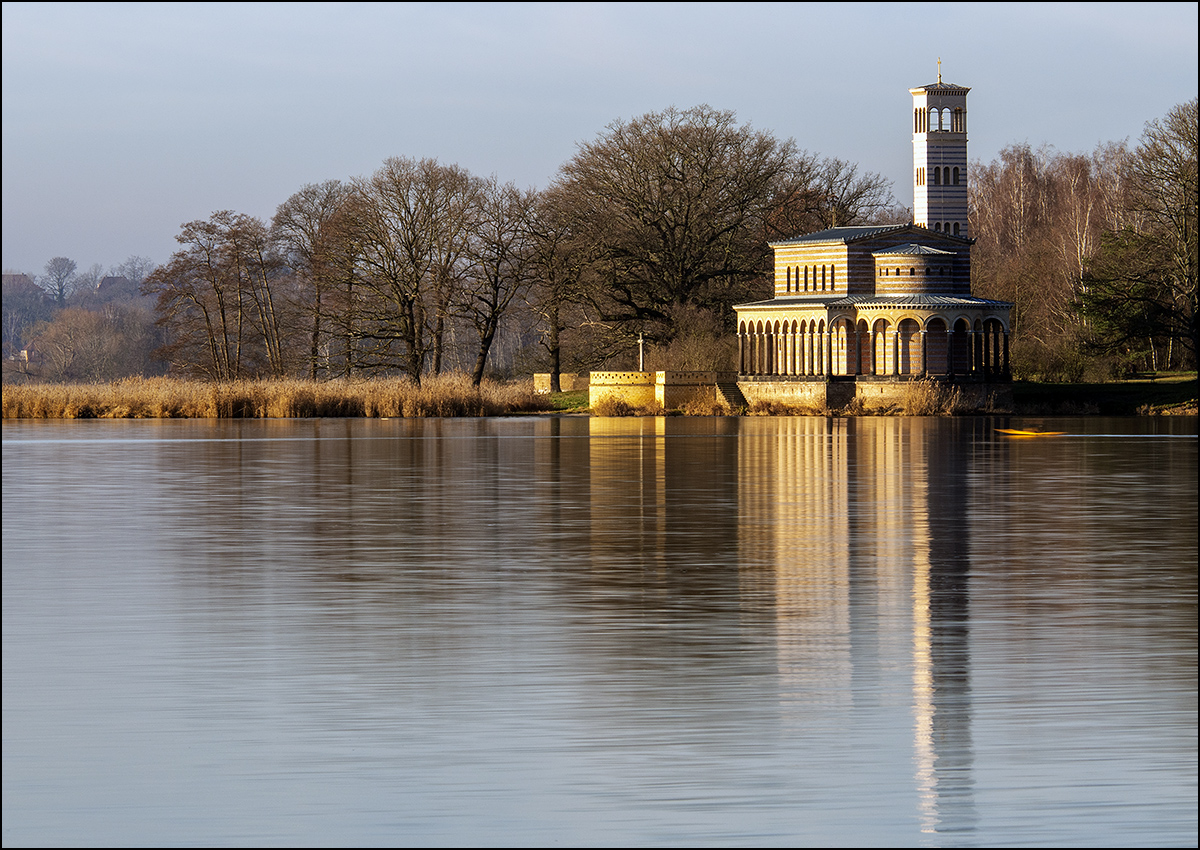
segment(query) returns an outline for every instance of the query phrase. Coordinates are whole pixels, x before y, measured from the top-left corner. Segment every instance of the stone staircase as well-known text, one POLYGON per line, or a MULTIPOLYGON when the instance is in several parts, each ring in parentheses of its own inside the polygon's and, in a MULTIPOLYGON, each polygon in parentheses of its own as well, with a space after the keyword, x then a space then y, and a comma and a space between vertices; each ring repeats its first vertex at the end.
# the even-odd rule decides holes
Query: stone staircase
POLYGON ((736 381, 732 380, 716 381, 716 390, 717 398, 724 401, 735 413, 743 410, 749 406, 736 381))

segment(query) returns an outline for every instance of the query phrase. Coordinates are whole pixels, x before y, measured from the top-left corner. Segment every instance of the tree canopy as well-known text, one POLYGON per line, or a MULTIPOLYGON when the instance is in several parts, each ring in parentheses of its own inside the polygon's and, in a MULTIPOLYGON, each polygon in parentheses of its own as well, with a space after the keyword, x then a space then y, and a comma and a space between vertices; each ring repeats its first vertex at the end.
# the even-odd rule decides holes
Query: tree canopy
POLYGON ((1164 119, 1150 122, 1124 170, 1128 187, 1126 220, 1121 228, 1107 234, 1096 255, 1088 262, 1081 292, 1083 310, 1095 326, 1089 340, 1093 348, 1109 352, 1129 352, 1148 349, 1152 368, 1172 360, 1172 350, 1178 345, 1194 366, 1197 346, 1196 306, 1197 296, 1197 172, 1198 128, 1197 99, 1174 107, 1164 119))

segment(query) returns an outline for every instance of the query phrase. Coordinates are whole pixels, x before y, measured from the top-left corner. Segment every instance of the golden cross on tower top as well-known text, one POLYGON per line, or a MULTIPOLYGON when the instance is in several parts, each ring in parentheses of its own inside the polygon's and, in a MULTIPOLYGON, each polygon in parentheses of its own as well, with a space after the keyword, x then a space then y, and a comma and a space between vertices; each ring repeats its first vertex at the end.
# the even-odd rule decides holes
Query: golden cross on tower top
POLYGON ((940 56, 937 61, 938 67, 938 82, 939 86, 942 82, 941 67, 941 61, 940 56))

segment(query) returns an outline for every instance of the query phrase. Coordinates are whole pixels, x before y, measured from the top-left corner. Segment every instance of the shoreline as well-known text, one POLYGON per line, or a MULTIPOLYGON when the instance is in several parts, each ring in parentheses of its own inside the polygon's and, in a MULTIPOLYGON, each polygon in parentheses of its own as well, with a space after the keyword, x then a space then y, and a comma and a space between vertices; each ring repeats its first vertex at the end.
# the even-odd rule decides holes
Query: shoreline
MULTIPOLYGON (((321 382, 303 380, 241 381, 221 384, 170 378, 131 378, 107 384, 4 384, 3 389, 3 419, 382 418, 517 416, 592 416, 585 390, 552 395, 535 393, 530 380, 507 383, 487 382, 476 388, 461 374, 428 377, 419 387, 404 379, 390 378, 321 382)), ((953 411, 884 409, 813 410, 779 405, 736 412, 725 409, 692 410, 626 409, 619 415, 809 415, 832 416, 981 415, 1039 416, 1080 415, 1119 416, 1197 415, 1197 378, 1195 372, 1096 384, 1048 384, 1014 381, 1012 410, 953 411)))

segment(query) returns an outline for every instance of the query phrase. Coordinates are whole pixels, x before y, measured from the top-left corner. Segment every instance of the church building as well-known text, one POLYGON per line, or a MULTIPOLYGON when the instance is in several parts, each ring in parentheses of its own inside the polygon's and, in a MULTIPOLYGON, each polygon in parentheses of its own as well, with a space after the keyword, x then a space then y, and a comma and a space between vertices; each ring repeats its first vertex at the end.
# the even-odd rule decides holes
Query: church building
POLYGON ((774 242, 774 298, 736 306, 739 348, 738 384, 746 398, 839 404, 885 392, 885 385, 926 378, 979 390, 1010 385, 1009 350, 1009 316, 1012 303, 972 297, 970 284, 972 239, 968 227, 967 87, 942 83, 940 69, 937 83, 911 89, 914 203, 912 224, 838 227, 774 242))

